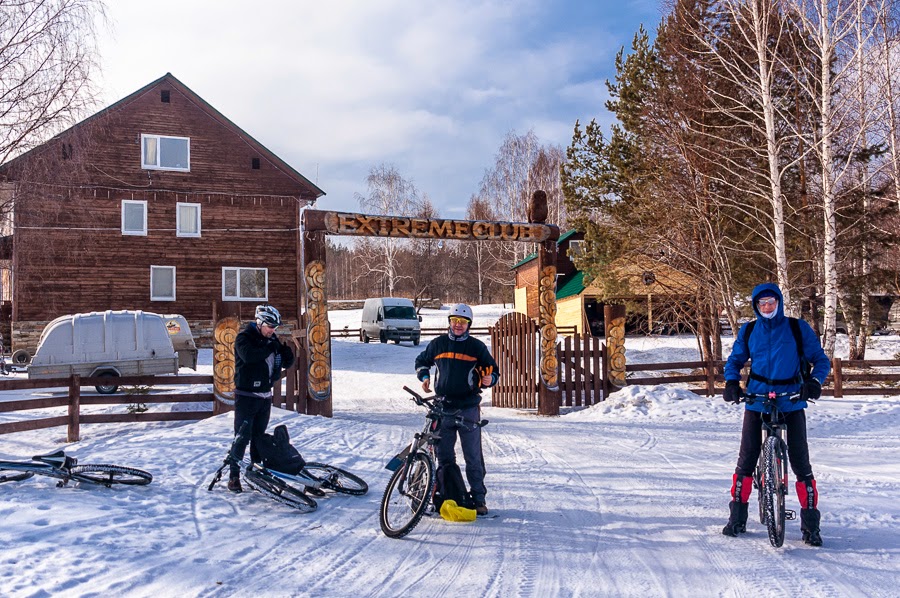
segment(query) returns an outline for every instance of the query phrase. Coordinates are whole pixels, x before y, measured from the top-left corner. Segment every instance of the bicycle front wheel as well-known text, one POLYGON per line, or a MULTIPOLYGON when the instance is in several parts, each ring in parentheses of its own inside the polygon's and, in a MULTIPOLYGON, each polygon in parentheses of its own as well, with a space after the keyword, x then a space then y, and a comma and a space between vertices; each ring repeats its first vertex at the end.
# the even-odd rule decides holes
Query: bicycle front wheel
POLYGON ((70 469, 71 479, 80 482, 85 482, 102 485, 109 487, 114 484, 131 485, 148 485, 152 480, 152 475, 148 472, 134 468, 105 464, 86 464, 74 466, 70 469))
POLYGON ((786 515, 785 510, 785 482, 783 473, 785 458, 784 448, 779 438, 772 436, 767 438, 763 448, 763 452, 765 459, 765 476, 764 485, 766 520, 766 525, 770 543, 775 547, 781 547, 784 540, 786 515))
POLYGON ((248 486, 276 501, 296 509, 304 513, 314 512, 318 507, 315 500, 308 496, 301 490, 292 486, 263 470, 250 468, 244 470, 243 477, 248 486))
POLYGON ((33 472, 28 471, 10 470, 0 470, 0 483, 8 482, 21 481, 29 478, 33 476, 33 472))
POLYGON ((304 467, 304 474, 320 481, 322 486, 335 492, 353 495, 365 495, 368 490, 368 486, 366 482, 359 477, 351 473, 336 467, 321 463, 313 462, 308 462, 304 467))
POLYGON ((421 519, 431 499, 434 482, 434 474, 432 460, 425 453, 416 453, 410 459, 394 472, 383 495, 380 510, 380 522, 383 533, 391 538, 401 538, 414 529, 421 519))

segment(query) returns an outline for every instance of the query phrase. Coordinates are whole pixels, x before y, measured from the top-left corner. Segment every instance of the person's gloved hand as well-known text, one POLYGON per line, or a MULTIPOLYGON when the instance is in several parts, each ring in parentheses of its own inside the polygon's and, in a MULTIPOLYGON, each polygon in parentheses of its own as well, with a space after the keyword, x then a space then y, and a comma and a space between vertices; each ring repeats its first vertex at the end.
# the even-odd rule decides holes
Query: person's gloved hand
POLYGON ((740 402, 742 393, 741 388, 740 381, 736 380, 730 380, 726 382, 723 394, 723 399, 724 401, 736 404, 740 402))
POLYGON ((800 389, 800 393, 799 400, 804 401, 820 399, 821 393, 821 384, 814 378, 810 378, 804 382, 800 389))

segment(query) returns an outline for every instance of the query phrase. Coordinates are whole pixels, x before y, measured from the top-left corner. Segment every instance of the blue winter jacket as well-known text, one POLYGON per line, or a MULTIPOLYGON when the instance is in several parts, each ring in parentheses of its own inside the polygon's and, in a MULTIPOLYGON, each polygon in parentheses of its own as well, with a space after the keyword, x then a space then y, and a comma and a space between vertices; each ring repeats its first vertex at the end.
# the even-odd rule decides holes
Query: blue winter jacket
MULTIPOLYGON (((755 287, 752 293, 753 309, 757 316, 756 324, 748 340, 747 333, 748 323, 742 326, 733 345, 732 352, 724 367, 724 380, 741 380, 741 370, 749 358, 753 372, 770 380, 790 379, 798 376, 800 369, 799 353, 788 319, 784 314, 783 297, 778 286, 772 283, 764 283, 755 287), (756 300, 764 291, 773 292, 779 300, 775 316, 771 319, 763 318, 758 310, 756 300)), ((829 373, 831 366, 817 336, 807 322, 801 319, 799 323, 805 358, 813 365, 812 376, 822 384, 829 373)), ((778 393, 799 391, 800 383, 773 385, 749 378, 746 391, 751 394, 762 394, 772 391, 778 393)), ((778 407, 783 413, 807 408, 806 401, 790 402, 787 396, 778 399, 778 407)), ((764 405, 758 402, 745 404, 748 410, 765 411, 764 405)))

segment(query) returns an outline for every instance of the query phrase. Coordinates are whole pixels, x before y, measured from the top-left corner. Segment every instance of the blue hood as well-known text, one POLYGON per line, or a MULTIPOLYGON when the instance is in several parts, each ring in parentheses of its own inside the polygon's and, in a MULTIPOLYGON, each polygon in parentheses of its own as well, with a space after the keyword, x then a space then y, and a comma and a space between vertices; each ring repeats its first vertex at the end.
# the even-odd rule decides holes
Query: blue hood
POLYGON ((773 283, 764 283, 756 286, 753 290, 751 296, 752 305, 754 312, 759 320, 763 322, 769 322, 776 324, 784 320, 784 303, 783 296, 777 284, 773 283), (774 293, 778 300, 776 315, 770 319, 763 318, 757 307, 757 299, 767 291, 771 294, 774 293))

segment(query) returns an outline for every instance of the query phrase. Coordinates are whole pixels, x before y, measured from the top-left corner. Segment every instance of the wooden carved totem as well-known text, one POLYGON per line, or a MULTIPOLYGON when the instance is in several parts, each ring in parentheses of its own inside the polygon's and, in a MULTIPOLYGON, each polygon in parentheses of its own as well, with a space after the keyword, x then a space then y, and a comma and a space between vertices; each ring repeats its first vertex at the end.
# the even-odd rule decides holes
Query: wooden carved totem
POLYGON ((240 320, 235 317, 226 317, 217 321, 214 330, 213 372, 214 380, 213 390, 218 403, 214 406, 214 413, 223 412, 228 409, 221 409, 219 403, 229 407, 234 405, 234 375, 235 371, 234 348, 234 342, 240 330, 240 320))
POLYGON ((626 383, 625 331, 625 323, 626 309, 624 305, 604 305, 604 316, 606 331, 609 382, 616 387, 624 387, 626 383))
MULTIPOLYGON (((555 322, 557 307, 556 303, 557 245, 556 239, 549 239, 539 244, 537 255, 539 276, 538 285, 539 312, 538 319, 540 333, 540 384, 538 394, 538 412, 543 415, 558 415, 561 397, 559 385, 559 364, 557 354, 557 330, 555 322)), ((547 199, 544 191, 537 191, 533 194, 529 212, 529 221, 533 223, 543 223, 547 215, 547 199)))

